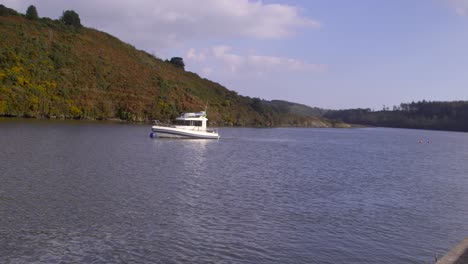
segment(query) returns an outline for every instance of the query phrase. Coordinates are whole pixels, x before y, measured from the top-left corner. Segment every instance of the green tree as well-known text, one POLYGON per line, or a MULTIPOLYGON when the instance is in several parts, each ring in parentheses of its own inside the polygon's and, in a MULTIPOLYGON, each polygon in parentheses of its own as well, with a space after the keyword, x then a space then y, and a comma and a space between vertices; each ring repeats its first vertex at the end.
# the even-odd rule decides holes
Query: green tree
POLYGON ((264 110, 264 106, 261 99, 256 97, 254 98, 253 98, 251 102, 251 106, 255 111, 260 113, 264 113, 265 109, 264 110))
POLYGON ((26 18, 31 19, 29 20, 34 20, 38 19, 38 13, 36 7, 34 5, 30 5, 27 10, 26 13, 26 18))
POLYGON ((0 16, 14 16, 19 14, 14 10, 9 8, 8 8, 2 4, 0 4, 0 16))
POLYGON ((60 21, 66 25, 74 26, 74 27, 78 28, 82 27, 79 16, 75 11, 71 10, 68 10, 64 11, 60 19, 60 21))
POLYGON ((175 67, 180 68, 184 70, 185 65, 183 59, 184 58, 178 57, 172 57, 169 62, 170 63, 174 65, 175 67))

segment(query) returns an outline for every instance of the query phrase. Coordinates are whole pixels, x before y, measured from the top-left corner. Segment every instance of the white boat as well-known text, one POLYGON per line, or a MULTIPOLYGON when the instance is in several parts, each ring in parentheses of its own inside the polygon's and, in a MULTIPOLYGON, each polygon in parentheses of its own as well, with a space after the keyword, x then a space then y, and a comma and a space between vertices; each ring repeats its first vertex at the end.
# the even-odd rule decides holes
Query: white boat
POLYGON ((203 139, 219 139, 220 137, 216 129, 211 129, 207 128, 207 119, 205 110, 200 112, 192 113, 184 113, 179 117, 175 119, 175 124, 171 125, 165 125, 156 120, 153 123, 151 137, 170 138, 180 138, 203 139))

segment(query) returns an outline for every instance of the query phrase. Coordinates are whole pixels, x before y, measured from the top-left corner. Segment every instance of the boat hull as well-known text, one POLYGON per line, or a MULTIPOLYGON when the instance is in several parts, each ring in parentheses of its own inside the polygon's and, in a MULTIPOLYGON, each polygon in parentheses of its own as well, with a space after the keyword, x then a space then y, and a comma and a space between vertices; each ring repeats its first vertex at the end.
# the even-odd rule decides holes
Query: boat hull
POLYGON ((162 138, 168 138, 191 139, 219 139, 219 134, 215 132, 200 131, 192 130, 186 130, 178 128, 165 127, 157 126, 152 126, 152 131, 157 134, 157 137, 162 138))

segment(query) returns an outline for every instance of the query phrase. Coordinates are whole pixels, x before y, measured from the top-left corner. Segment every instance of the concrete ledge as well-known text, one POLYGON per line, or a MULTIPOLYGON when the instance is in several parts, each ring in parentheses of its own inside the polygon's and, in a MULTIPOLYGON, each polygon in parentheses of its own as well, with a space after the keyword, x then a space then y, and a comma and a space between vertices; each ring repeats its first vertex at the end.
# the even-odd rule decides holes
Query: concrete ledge
POLYGON ((442 258, 435 263, 437 264, 464 264, 468 263, 468 237, 467 237, 462 241, 450 251, 442 258))

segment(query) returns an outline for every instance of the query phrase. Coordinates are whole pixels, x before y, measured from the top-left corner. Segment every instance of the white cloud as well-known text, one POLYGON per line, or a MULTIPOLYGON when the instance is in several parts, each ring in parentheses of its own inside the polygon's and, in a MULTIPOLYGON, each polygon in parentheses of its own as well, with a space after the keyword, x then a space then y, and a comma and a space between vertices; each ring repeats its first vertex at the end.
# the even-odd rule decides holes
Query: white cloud
POLYGON ((61 15, 63 10, 74 10, 80 15, 82 22, 85 26, 94 27, 112 34, 140 48, 148 50, 173 47, 189 40, 197 40, 216 39, 226 37, 240 37, 258 39, 274 39, 283 38, 293 35, 298 29, 303 27, 316 28, 320 27, 320 23, 310 18, 303 16, 299 7, 286 4, 269 4, 254 0, 157 0, 135 0, 131 1, 121 0, 72 0, 68 1, 58 0, 38 1, 34 3, 30 0, 5 0, 7 6, 15 7, 21 12, 25 12, 28 5, 32 4, 36 5, 40 16, 48 16, 52 18, 57 18, 61 15))
POLYGON ((196 53, 195 49, 193 48, 192 48, 187 51, 186 56, 187 59, 196 61, 201 62, 205 61, 206 58, 204 54, 202 53, 196 53))
POLYGON ((225 73, 250 74, 254 74, 258 76, 264 76, 269 73, 288 72, 303 72, 307 73, 316 72, 322 72, 327 71, 328 66, 324 64, 313 64, 290 58, 271 56, 258 55, 251 52, 247 55, 233 54, 231 46, 222 45, 218 46, 214 46, 210 50, 197 52, 194 48, 189 49, 187 59, 189 63, 193 63, 193 66, 204 67, 204 64, 196 58, 202 57, 205 58, 205 63, 213 65, 217 65, 218 71, 224 71, 225 73))
POLYGON ((204 76, 209 76, 213 71, 213 69, 209 67, 204 67, 204 69, 203 67, 201 71, 203 75, 204 76))
POLYGON ((448 0, 451 5, 452 5, 454 9, 455 7, 455 11, 458 15, 462 16, 464 16, 468 15, 468 0, 448 0))
POLYGON ((216 59, 224 63, 224 65, 228 66, 229 70, 232 72, 236 72, 241 65, 245 63, 245 58, 241 56, 236 54, 230 53, 231 47, 222 45, 224 46, 214 46, 212 49, 212 53, 211 55, 216 59))
POLYGON ((457 7, 456 9, 456 13, 461 16, 465 16, 467 11, 466 10, 466 9, 461 7, 457 7))

